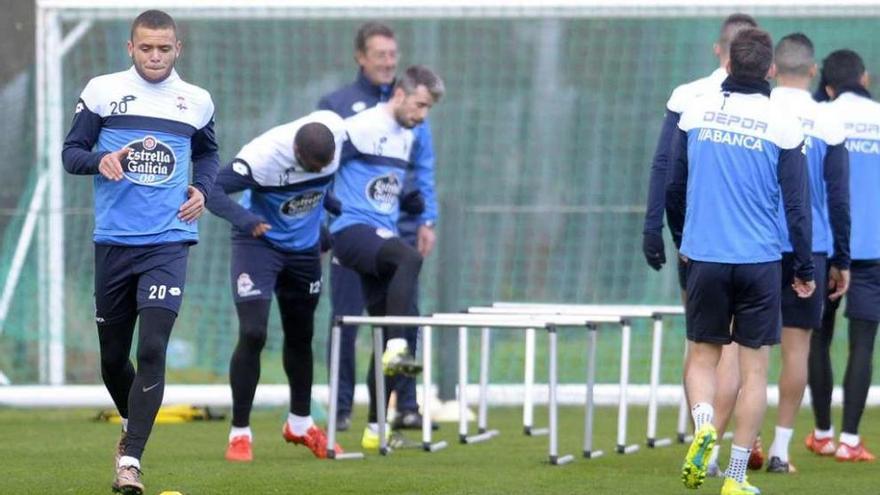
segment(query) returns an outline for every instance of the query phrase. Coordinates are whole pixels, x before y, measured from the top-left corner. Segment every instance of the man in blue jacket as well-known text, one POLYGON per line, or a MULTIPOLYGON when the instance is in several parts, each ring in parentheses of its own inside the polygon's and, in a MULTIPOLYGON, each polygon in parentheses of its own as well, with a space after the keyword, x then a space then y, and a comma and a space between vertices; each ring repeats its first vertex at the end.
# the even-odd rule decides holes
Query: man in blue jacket
MULTIPOLYGON (((358 31, 355 40, 355 60, 360 68, 357 78, 354 82, 322 97, 318 105, 319 109, 332 111, 346 118, 370 108, 389 99, 395 78, 398 58, 397 44, 394 31, 387 25, 375 22, 366 22, 358 31)), ((430 180, 420 184, 416 183, 414 174, 410 173, 405 177, 398 227, 400 238, 417 249, 424 258, 433 250, 436 239, 433 227, 439 216, 433 181, 434 155, 430 123, 426 121, 414 129, 416 134, 414 161, 420 168, 431 171, 430 180)), ((353 270, 343 267, 335 257, 331 260, 330 285, 333 317, 340 315, 360 315, 365 308, 359 276, 353 270)), ((358 329, 354 326, 343 326, 340 363, 337 429, 343 431, 350 427, 355 379, 355 343, 358 329)), ((392 426, 396 428, 421 428, 421 419, 416 401, 415 380, 411 377, 398 377, 393 382, 397 397, 397 415, 392 426)), ((409 347, 414 353, 417 345, 417 329, 412 329, 405 332, 409 347)), ((418 297, 412 312, 418 314, 418 297)))

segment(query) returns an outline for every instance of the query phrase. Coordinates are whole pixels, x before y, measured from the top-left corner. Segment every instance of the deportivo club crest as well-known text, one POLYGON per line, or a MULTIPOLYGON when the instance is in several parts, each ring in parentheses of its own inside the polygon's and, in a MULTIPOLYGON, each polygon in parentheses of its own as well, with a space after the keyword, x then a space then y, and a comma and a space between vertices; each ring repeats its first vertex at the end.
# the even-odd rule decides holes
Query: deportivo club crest
POLYGON ((166 182, 173 175, 176 162, 176 156, 170 147, 152 135, 147 135, 143 139, 130 142, 126 145, 130 151, 122 160, 123 170, 125 177, 132 182, 143 185, 156 185, 166 182))
POLYGON ((283 215, 295 218, 303 218, 322 203, 323 195, 322 191, 308 191, 293 197, 282 203, 280 210, 283 215))
POLYGON ((386 214, 391 213, 397 206, 399 197, 402 187, 401 183, 397 176, 393 172, 389 174, 375 178, 367 184, 365 193, 367 198, 376 210, 386 214))

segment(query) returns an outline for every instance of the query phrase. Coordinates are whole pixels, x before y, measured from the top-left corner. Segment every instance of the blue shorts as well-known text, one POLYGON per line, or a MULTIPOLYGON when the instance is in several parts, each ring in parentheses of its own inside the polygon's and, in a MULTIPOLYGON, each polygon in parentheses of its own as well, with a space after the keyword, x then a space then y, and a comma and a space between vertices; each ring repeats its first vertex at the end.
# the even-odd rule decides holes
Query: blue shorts
POLYGON ((316 246, 313 250, 298 252, 289 252, 281 251, 262 239, 234 239, 232 243, 231 262, 231 282, 233 297, 236 303, 252 300, 271 299, 274 292, 281 297, 311 299, 317 304, 322 288, 322 269, 319 250, 316 246))
POLYGON ((779 344, 781 333, 780 288, 781 272, 781 261, 751 264, 734 264, 703 262, 690 260, 688 264, 686 304, 687 337, 690 341, 725 345, 734 342, 751 348, 779 344))
POLYGON ((96 321, 100 324, 106 323, 111 324, 137 315, 140 310, 150 307, 164 308, 177 314, 181 305, 186 276, 188 251, 189 246, 188 242, 147 246, 126 246, 95 244, 95 291, 96 321))
POLYGON ((823 311, 827 293, 826 272, 826 255, 822 253, 814 253, 813 257, 816 289, 809 298, 799 298, 791 286, 794 279, 794 257, 792 253, 783 253, 782 266, 782 300, 781 305, 783 327, 789 327, 800 328, 808 330, 816 329, 821 327, 823 311))
POLYGON ((851 264, 851 283, 846 296, 847 301, 844 315, 848 318, 875 322, 880 321, 880 260, 853 260, 851 264))

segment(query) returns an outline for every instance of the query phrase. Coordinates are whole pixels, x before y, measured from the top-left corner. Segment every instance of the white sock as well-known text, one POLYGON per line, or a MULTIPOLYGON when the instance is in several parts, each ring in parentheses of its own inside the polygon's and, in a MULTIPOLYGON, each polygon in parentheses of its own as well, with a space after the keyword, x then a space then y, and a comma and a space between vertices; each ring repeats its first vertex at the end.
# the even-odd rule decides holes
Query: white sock
POLYGON ((714 417, 714 409, 712 405, 708 403, 702 402, 703 403, 698 403, 693 407, 691 412, 695 427, 695 431, 698 431, 704 424, 711 424, 714 417))
POLYGON ((139 459, 133 457, 127 456, 122 456, 119 460, 118 466, 116 467, 120 468, 124 466, 133 466, 140 469, 139 459))
POLYGON ((243 427, 238 427, 232 426, 230 430, 229 437, 229 441, 236 437, 242 436, 246 436, 252 440, 253 438, 252 430, 249 426, 243 427))
POLYGON ((826 430, 814 429, 814 437, 819 440, 827 439, 834 437, 834 430, 832 426, 830 429, 826 430))
POLYGON ((368 423, 368 428, 369 428, 371 432, 378 434, 378 423, 368 423))
POLYGON ((288 413, 287 423, 291 431, 298 436, 304 436, 307 432, 314 424, 314 422, 311 416, 299 416, 292 413, 288 413))
POLYGON ((841 443, 843 443, 851 447, 857 447, 860 442, 860 438, 858 434, 852 434, 844 432, 841 432, 839 439, 841 443))
POLYGON ((793 429, 779 426, 775 426, 775 432, 774 439, 769 451, 769 456, 773 457, 777 457, 783 462, 789 462, 789 446, 793 433, 793 429))
POLYGON ((730 462, 725 473, 726 477, 732 478, 741 483, 745 482, 746 471, 750 454, 750 449, 732 444, 730 462))
POLYGON ((388 340, 387 344, 386 349, 390 351, 401 352, 406 352, 408 345, 406 339, 402 338, 394 338, 388 340))
POLYGON ((717 443, 713 448, 710 455, 708 464, 711 465, 717 465, 718 463, 718 459, 720 451, 720 447, 717 443))
POLYGON ((126 418, 121 418, 122 430, 123 432, 127 432, 128 423, 128 419, 126 418))

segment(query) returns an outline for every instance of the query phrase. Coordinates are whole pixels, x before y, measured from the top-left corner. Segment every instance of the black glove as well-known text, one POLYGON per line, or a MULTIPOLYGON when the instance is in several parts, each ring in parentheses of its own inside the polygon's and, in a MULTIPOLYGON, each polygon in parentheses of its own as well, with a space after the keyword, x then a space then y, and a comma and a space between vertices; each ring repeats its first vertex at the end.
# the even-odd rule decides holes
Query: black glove
POLYGON ((323 207, 326 211, 332 215, 337 216, 341 215, 342 209, 342 203, 333 193, 328 191, 327 194, 325 194, 323 202, 323 207))
POLYGON ((661 233, 643 233, 643 251, 646 261, 650 267, 658 271, 659 271, 666 262, 664 241, 661 233))
POLYGON ((400 210, 411 215, 421 215, 425 210, 425 203, 424 198, 419 190, 415 190, 401 196, 400 201, 400 210))

